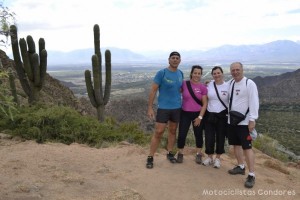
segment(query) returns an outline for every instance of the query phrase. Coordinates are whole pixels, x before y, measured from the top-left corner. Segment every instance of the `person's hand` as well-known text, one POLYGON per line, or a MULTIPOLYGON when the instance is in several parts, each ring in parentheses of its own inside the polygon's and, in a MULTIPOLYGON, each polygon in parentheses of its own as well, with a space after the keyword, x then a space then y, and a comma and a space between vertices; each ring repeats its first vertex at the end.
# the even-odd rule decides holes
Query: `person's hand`
POLYGON ((206 80, 205 83, 206 86, 212 81, 210 80, 206 80))
POLYGON ((147 114, 150 120, 155 120, 155 118, 153 108, 148 108, 148 110, 147 114))
POLYGON ((201 122, 201 119, 197 117, 197 118, 193 120, 194 127, 195 126, 200 126, 201 122))
POLYGON ((249 121, 248 126, 249 132, 252 132, 255 127, 256 124, 255 121, 249 121))

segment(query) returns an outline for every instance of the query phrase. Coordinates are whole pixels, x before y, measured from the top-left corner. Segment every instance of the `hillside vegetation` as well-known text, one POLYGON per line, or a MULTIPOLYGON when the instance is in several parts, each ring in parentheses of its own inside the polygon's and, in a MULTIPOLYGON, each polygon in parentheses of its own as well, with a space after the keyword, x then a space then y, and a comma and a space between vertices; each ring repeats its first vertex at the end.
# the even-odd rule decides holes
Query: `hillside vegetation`
MULTIPOLYGON (((142 145, 149 142, 149 133, 153 133, 154 123, 148 120, 146 115, 147 103, 147 98, 151 81, 148 80, 126 84, 122 83, 113 86, 113 91, 129 89, 135 92, 129 94, 115 95, 106 107, 107 120, 100 125, 95 118, 96 114, 95 110, 87 99, 83 97, 77 98, 71 90, 63 85, 59 81, 47 74, 45 84, 41 92, 41 104, 29 107, 20 86, 16 78, 17 93, 20 100, 20 106, 13 113, 13 119, 0 112, 0 131, 4 132, 27 139, 34 139, 38 142, 53 141, 69 144, 75 142, 83 143, 98 147, 104 147, 111 143, 125 141, 142 145), (138 90, 138 88, 144 88, 144 90, 138 90)), ((287 112, 282 108, 282 104, 262 104, 257 129, 261 134, 277 140, 279 144, 283 145, 286 149, 299 155, 299 149, 297 141, 299 141, 299 115, 297 104, 288 104, 290 109, 294 112, 287 112)), ((8 71, 14 63, 0 50, 0 56, 3 65, 1 71, 8 71)), ((296 158, 283 156, 280 152, 268 150, 267 154, 277 157, 283 160, 293 160, 296 158)), ((8 86, 6 78, 2 78, 2 86, 8 86)), ((267 145, 261 145, 258 139, 257 144, 259 148, 267 145)), ((189 144, 194 145, 192 137, 189 144)), ((163 140, 161 146, 166 145, 163 140)), ((263 142, 269 142, 264 139, 263 142)), ((265 87, 261 84, 260 87, 265 87)))

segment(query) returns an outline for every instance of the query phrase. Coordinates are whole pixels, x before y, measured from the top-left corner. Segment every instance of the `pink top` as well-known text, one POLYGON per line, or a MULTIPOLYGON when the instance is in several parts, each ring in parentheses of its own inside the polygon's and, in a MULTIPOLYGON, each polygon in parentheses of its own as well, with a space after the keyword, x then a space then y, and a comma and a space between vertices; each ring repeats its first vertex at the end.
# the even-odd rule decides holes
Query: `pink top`
MULTIPOLYGON (((183 97, 182 106, 182 110, 187 111, 193 112, 197 112, 201 110, 201 106, 196 102, 190 94, 188 89, 187 86, 186 81, 185 79, 182 85, 182 99, 183 97)), ((208 89, 207 91, 207 87, 204 84, 200 83, 194 83, 190 82, 191 84, 192 89, 196 97, 201 100, 203 95, 207 95, 208 89)))

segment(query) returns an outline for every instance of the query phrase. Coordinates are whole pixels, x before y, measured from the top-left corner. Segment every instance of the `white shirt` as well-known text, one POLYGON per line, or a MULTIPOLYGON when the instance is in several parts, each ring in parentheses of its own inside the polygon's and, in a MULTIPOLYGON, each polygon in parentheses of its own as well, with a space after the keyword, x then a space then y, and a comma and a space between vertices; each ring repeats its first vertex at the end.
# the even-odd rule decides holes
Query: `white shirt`
MULTIPOLYGON (((226 109, 220 101, 217 95, 216 91, 214 87, 214 81, 210 81, 210 82, 207 87, 208 91, 208 95, 207 93, 208 99, 208 105, 207 109, 209 112, 213 112, 218 113, 226 109)), ((227 82, 225 82, 220 85, 216 85, 219 95, 221 99, 228 108, 229 100, 229 93, 228 95, 229 87, 229 83, 227 82)))
POLYGON ((259 99, 257 87, 255 83, 250 79, 249 78, 246 85, 246 81, 247 79, 245 76, 241 81, 237 82, 233 80, 230 84, 229 91, 229 98, 230 100, 232 89, 233 83, 235 82, 234 86, 232 103, 231 110, 237 111, 243 114, 247 113, 246 112, 249 107, 249 111, 244 120, 237 125, 248 125, 249 121, 254 121, 259 118, 258 117, 259 105, 259 99))

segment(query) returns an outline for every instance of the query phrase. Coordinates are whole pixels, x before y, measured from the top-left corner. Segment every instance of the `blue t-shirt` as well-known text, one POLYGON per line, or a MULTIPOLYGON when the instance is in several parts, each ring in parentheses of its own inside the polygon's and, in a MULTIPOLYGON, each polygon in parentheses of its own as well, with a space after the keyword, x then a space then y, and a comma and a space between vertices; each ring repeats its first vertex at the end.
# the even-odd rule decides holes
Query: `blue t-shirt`
POLYGON ((167 68, 166 68, 157 72, 157 73, 154 78, 154 82, 159 85, 158 104, 158 108, 165 109, 176 109, 181 108, 182 103, 180 90, 182 85, 183 79, 183 75, 182 71, 178 69, 175 72, 171 71, 167 68))

